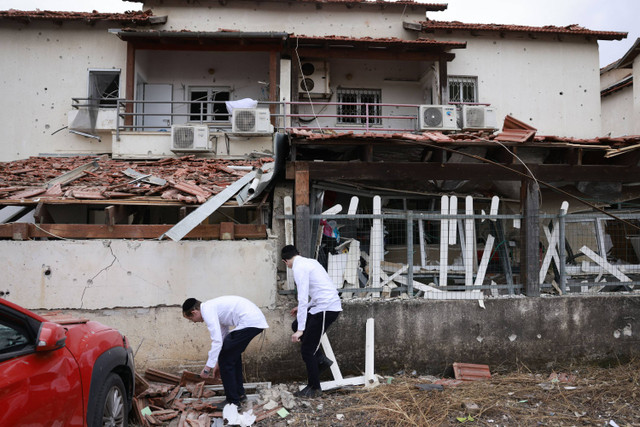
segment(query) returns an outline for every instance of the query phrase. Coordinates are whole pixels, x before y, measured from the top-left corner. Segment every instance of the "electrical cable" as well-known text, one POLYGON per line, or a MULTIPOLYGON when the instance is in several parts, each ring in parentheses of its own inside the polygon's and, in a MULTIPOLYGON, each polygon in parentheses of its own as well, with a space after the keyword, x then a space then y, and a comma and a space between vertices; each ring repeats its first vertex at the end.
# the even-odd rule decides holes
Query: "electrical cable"
MULTIPOLYGON (((418 141, 412 140, 411 145, 419 145, 455 153, 487 163, 488 163, 509 171, 515 174, 528 179, 534 179, 539 184, 543 185, 551 190, 559 193, 602 213, 635 229, 640 231, 640 227, 609 212, 590 203, 583 199, 544 181, 538 180, 522 172, 491 160, 475 155, 456 150, 446 147, 437 145, 424 141, 418 141)), ((494 141, 483 139, 479 139, 479 141, 490 143, 494 141)))

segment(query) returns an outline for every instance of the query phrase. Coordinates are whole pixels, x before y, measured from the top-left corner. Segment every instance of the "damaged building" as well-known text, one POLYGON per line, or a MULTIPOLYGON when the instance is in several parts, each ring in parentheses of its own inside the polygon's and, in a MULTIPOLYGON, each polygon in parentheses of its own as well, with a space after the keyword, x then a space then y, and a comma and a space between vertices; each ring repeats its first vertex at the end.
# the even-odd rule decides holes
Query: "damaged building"
MULTIPOLYGON (((304 255, 319 259, 331 274, 345 303, 345 312, 329 336, 345 372, 363 370, 366 318, 398 327, 376 329, 376 362, 382 371, 407 366, 434 372, 457 359, 480 363, 606 358, 639 353, 638 339, 621 331, 640 329, 637 299, 640 265, 639 179, 640 137, 637 127, 611 134, 600 81, 597 40, 622 40, 626 33, 586 29, 577 25, 536 27, 439 21, 446 3, 323 0, 223 1, 152 0, 144 3, 144 11, 119 14, 0 10, 3 64, 0 160, 0 251, 6 267, 0 296, 32 309, 79 311, 125 332, 136 349, 137 366, 171 370, 200 367, 208 346, 207 336, 183 321, 178 305, 187 297, 207 299, 226 294, 244 295, 263 309, 270 325, 263 348, 249 347, 247 375, 268 380, 299 377, 297 349, 288 342, 289 316, 296 288, 278 258, 282 245, 295 243, 304 255)), ((615 67, 638 63, 633 53, 615 67)))

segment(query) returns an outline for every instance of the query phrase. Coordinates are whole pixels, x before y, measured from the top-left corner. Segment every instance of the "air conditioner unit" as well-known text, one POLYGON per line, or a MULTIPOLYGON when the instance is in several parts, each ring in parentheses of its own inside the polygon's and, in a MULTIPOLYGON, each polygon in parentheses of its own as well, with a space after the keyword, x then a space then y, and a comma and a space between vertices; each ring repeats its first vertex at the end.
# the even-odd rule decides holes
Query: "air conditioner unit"
POLYGON ((326 97, 330 95, 329 74, 329 65, 327 62, 319 61, 307 61, 301 63, 301 69, 302 75, 299 76, 298 83, 298 89, 300 94, 306 97, 326 97))
POLYGON ((171 150, 175 152, 208 152, 212 149, 209 137, 209 128, 206 126, 180 125, 173 125, 171 128, 171 150))
POLYGON ((467 130, 474 130, 497 129, 497 122, 496 109, 492 107, 473 105, 463 105, 461 111, 461 128, 467 130))
POLYGON ((251 134, 258 134, 273 133, 274 129, 270 121, 270 113, 268 108, 235 108, 232 112, 232 133, 251 134))
POLYGON ((418 122, 419 130, 457 130, 457 120, 456 109, 454 106, 438 105, 421 105, 419 108, 419 113, 418 122))

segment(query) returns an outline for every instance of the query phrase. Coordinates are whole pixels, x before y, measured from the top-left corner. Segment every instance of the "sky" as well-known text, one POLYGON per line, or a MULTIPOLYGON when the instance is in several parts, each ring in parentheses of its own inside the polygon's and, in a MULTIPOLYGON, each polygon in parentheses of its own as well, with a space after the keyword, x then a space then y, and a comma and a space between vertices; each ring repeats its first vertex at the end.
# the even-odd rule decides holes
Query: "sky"
MULTIPOLYGON (((605 66, 622 57, 629 49, 640 35, 640 25, 638 19, 640 15, 640 0, 426 0, 430 3, 448 3, 448 8, 445 12, 429 12, 429 18, 436 20, 456 20, 469 23, 482 23, 513 24, 535 26, 553 25, 560 26, 575 24, 593 30, 629 32, 627 38, 620 41, 599 41, 600 57, 600 65, 605 66)), ((0 10, 14 9, 27 10, 89 11, 96 10, 100 12, 122 12, 128 10, 140 10, 143 4, 117 0, 0 0, 0 10)))

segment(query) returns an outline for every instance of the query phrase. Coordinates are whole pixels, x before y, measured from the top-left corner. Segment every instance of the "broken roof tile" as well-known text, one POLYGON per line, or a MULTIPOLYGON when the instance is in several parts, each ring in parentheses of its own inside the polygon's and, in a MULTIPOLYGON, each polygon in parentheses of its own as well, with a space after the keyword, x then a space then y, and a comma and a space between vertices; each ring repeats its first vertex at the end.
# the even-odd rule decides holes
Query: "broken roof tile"
POLYGON ((505 129, 493 139, 497 141, 502 141, 523 142, 532 141, 536 133, 536 130, 514 129, 505 129))
POLYGON ((139 161, 116 160, 105 157, 74 156, 65 158, 57 157, 34 157, 8 162, 0 162, 0 199, 11 200, 32 198, 36 196, 46 197, 94 199, 142 197, 157 201, 159 194, 163 195, 160 199, 177 200, 177 194, 197 196, 193 200, 187 199, 189 203, 197 201, 198 196, 202 201, 244 176, 248 172, 243 170, 234 170, 229 166, 240 166, 254 169, 274 160, 271 156, 247 160, 235 160, 199 158, 192 155, 179 158, 168 158, 156 161, 149 160, 139 161), (47 191, 47 183, 93 162, 97 166, 86 173, 77 173, 73 181, 55 183, 47 191), (186 179, 190 180, 181 192, 177 189, 167 195, 167 188, 160 184, 166 180, 173 182, 182 182, 186 179), (149 175, 159 179, 146 182, 135 181, 121 171, 133 169, 142 176, 149 175))
POLYGON ((587 35, 596 37, 601 40, 620 40, 627 37, 628 32, 602 31, 590 30, 578 25, 556 26, 549 25, 540 27, 532 26, 497 24, 464 23, 459 21, 442 21, 429 20, 421 22, 423 31, 432 32, 436 30, 453 30, 476 31, 509 32, 543 33, 552 34, 587 35))
POLYGON ((152 23, 151 20, 153 14, 151 10, 141 11, 129 11, 122 13, 101 13, 97 11, 89 12, 55 11, 43 10, 26 11, 20 10, 11 9, 0 11, 0 19, 6 19, 17 20, 23 22, 28 22, 32 20, 65 21, 81 21, 90 23, 98 21, 114 21, 120 23, 140 24, 141 23, 152 23))

